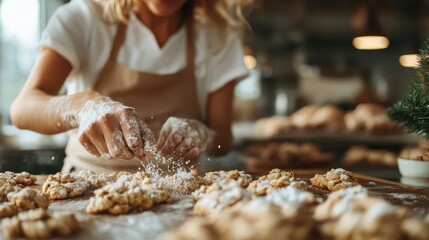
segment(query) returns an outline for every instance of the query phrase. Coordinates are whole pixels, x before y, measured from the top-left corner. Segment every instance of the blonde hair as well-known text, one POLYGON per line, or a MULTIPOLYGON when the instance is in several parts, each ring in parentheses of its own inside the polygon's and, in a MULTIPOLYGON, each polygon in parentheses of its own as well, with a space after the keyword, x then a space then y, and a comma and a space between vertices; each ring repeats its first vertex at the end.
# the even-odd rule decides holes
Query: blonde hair
MULTIPOLYGON (((213 25, 220 30, 224 30, 231 26, 237 26, 248 25, 243 13, 243 7, 250 8, 254 0, 187 0, 182 10, 188 17, 192 17, 194 21, 213 25)), ((109 22, 116 23, 121 22, 127 24, 131 12, 137 12, 140 8, 142 4, 142 0, 94 0, 103 4, 103 11, 104 19, 109 22)))

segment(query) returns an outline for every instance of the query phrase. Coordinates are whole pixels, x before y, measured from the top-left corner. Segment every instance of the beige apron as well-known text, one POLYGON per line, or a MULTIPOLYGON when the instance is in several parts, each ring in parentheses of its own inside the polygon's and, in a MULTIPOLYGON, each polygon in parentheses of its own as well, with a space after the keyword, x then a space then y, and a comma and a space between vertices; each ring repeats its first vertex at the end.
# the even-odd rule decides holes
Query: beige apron
MULTIPOLYGON (((100 73, 98 78, 94 85, 93 89, 104 95, 109 96, 113 99, 127 106, 134 107, 138 113, 140 118, 144 120, 157 136, 164 122, 171 116, 202 120, 197 93, 194 65, 194 47, 193 40, 194 38, 192 21, 186 21, 186 39, 187 61, 186 67, 182 70, 174 74, 160 75, 136 71, 120 64, 117 61, 118 53, 126 37, 126 25, 120 24, 117 31, 108 61, 100 73)), ((140 161, 136 159, 130 160, 121 160, 117 159, 107 160, 102 158, 98 158, 88 153, 80 143, 77 136, 77 130, 72 130, 66 150, 66 157, 64 162, 63 171, 68 172, 74 170, 87 169, 97 172, 128 171, 137 171, 141 165, 140 161)))

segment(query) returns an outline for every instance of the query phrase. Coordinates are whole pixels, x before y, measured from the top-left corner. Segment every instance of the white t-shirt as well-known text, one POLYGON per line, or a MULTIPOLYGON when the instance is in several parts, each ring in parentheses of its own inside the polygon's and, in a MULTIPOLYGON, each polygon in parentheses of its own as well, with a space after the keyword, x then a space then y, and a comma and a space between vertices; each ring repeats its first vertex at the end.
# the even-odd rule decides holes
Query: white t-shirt
MULTIPOLYGON (((102 19, 102 7, 93 0, 74 0, 56 9, 41 37, 40 46, 55 50, 72 64, 73 70, 69 79, 66 83, 67 94, 71 94, 90 89, 107 60, 113 44, 113 40, 118 26, 105 23, 102 19)), ((242 79, 247 76, 248 71, 244 64, 242 47, 239 35, 234 29, 228 29, 224 39, 216 28, 198 24, 195 27, 195 75, 197 82, 197 92, 202 113, 205 113, 205 107, 208 95, 233 80, 242 79)), ((169 74, 177 72, 184 68, 186 64, 186 31, 183 25, 160 49, 153 34, 133 13, 128 25, 126 38, 120 50, 117 61, 125 66, 139 71, 160 74, 169 74)))

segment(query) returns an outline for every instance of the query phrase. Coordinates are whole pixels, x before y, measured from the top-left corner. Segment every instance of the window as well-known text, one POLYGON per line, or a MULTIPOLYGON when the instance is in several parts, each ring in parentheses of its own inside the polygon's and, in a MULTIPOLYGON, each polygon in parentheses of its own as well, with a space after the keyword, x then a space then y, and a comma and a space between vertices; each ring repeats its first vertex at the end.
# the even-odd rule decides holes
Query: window
POLYGON ((34 64, 38 54, 38 43, 42 32, 49 18, 56 8, 67 1, 62 0, 0 0, 0 136, 6 147, 14 149, 41 149, 64 146, 66 140, 64 135, 46 136, 28 131, 19 130, 11 125, 10 116, 10 106, 22 88, 34 64))
POLYGON ((36 59, 38 53, 37 48, 41 33, 46 24, 49 17, 55 9, 67 1, 61 0, 0 0, 0 117, 4 124, 10 124, 9 108, 12 102, 19 92, 26 80, 36 59))
POLYGON ((9 111, 10 105, 22 87, 34 63, 37 54, 36 50, 39 37, 39 4, 38 0, 1 0, 0 7, 0 99, 1 115, 5 124, 10 124, 9 111))

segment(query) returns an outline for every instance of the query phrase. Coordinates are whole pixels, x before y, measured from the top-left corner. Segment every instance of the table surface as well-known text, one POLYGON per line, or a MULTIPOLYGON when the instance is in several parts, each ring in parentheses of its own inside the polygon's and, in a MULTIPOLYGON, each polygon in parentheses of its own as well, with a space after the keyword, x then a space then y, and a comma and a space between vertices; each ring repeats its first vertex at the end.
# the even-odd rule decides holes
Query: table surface
MULTIPOLYGON (((190 196, 177 195, 172 203, 159 205, 154 207, 148 211, 118 216, 113 216, 105 214, 95 215, 86 214, 85 209, 89 199, 93 195, 91 193, 84 196, 71 199, 52 202, 49 208, 49 210, 74 212, 80 223, 81 230, 69 239, 155 239, 163 232, 174 229, 192 215, 193 201, 190 196)), ((410 187, 402 184, 381 179, 358 174, 355 175, 359 183, 365 187, 372 193, 381 197, 393 204, 407 207, 411 209, 413 213, 419 216, 424 216, 429 213, 429 189, 423 189, 410 187)), ((312 169, 310 170, 294 170, 296 178, 308 181, 316 173, 323 173, 327 171, 312 169)), ((310 186, 309 190, 318 196, 324 198, 330 193, 330 191, 318 189, 310 186)), ((46 176, 39 176, 38 183, 42 183, 46 176)), ((254 177, 265 173, 253 173, 254 177)))

